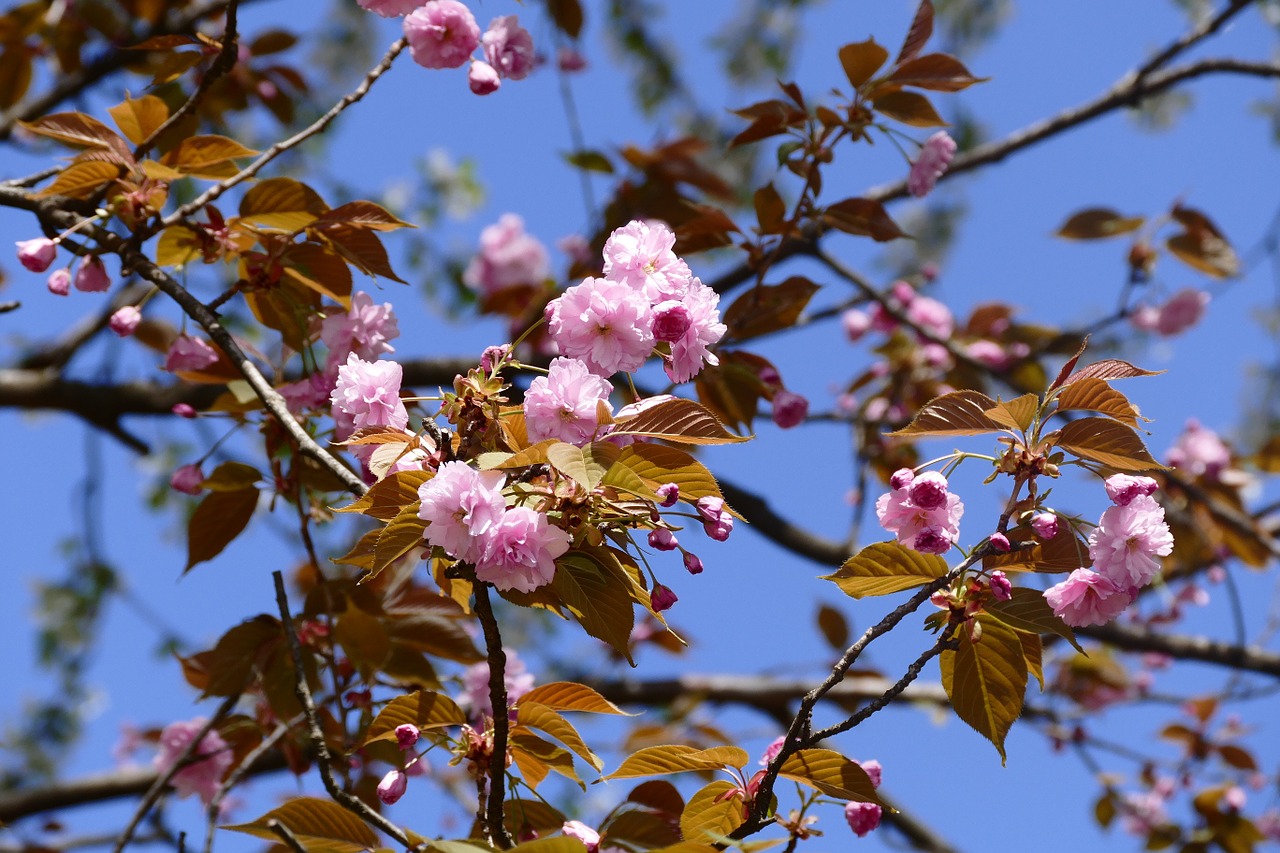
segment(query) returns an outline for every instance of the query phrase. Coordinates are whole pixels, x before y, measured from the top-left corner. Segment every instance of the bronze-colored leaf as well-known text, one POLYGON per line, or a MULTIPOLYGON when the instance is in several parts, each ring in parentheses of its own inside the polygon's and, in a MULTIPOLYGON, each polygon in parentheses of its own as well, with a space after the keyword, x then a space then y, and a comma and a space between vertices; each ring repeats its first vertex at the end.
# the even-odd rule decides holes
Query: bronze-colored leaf
POLYGON ((944 127, 950 125, 937 112, 927 97, 915 92, 899 90, 890 92, 875 98, 872 104, 876 112, 910 126, 923 128, 936 127, 944 127))
POLYGON ((384 527, 378 537, 374 552, 374 557, 369 576, 364 580, 371 580, 392 563, 409 553, 415 548, 424 546, 424 533, 427 523, 418 516, 419 505, 416 500, 411 504, 405 507, 384 527))
POLYGON ((97 119, 83 113, 75 112, 68 112, 47 115, 30 122, 20 121, 19 125, 32 134, 51 138, 74 147, 89 148, 101 147, 111 149, 124 156, 132 158, 131 150, 123 138, 97 119))
POLYGON ((19 103, 29 88, 33 75, 33 67, 31 51, 22 41, 9 41, 0 52, 0 109, 7 110, 19 103))
POLYGON ((423 731, 467 724, 467 716, 454 701, 445 695, 426 691, 419 691, 398 697, 387 703, 370 724, 362 744, 366 746, 377 741, 396 741, 395 729, 401 725, 413 725, 423 731))
POLYGON ((710 471, 687 452, 678 449, 654 444, 639 443, 625 447, 603 482, 610 485, 614 480, 613 471, 625 469, 638 476, 654 489, 666 483, 677 484, 681 499, 692 503, 705 496, 723 497, 718 485, 710 471))
POLYGON ((894 63, 899 66, 915 58, 927 43, 932 34, 934 19, 934 10, 931 0, 921 0, 897 58, 894 63))
POLYGON ((279 843, 280 837, 272 827, 276 823, 286 827, 304 849, 321 853, 355 853, 380 849, 378 837, 371 827, 354 814, 330 799, 301 797, 286 802, 250 823, 221 827, 230 830, 244 833, 269 841, 279 843))
POLYGON ((1054 444, 1058 447, 1080 457, 1094 461, 1123 472, 1135 473, 1164 467, 1151 456, 1138 434, 1131 428, 1110 419, 1090 417, 1078 419, 1065 425, 1058 431, 1054 444))
POLYGON ((841 65, 851 85, 856 90, 869 80, 883 65, 888 58, 888 51, 872 39, 862 42, 846 44, 839 49, 838 54, 841 65))
POLYGON ((536 702, 544 706, 555 710, 630 716, 589 686, 573 682, 553 682, 537 686, 524 695, 523 700, 536 702))
POLYGON ((1082 210, 1070 216, 1066 222, 1055 232, 1056 236, 1068 239, 1081 240, 1103 239, 1135 231, 1145 223, 1145 218, 1140 216, 1126 217, 1110 208, 1099 207, 1082 210))
POLYGON ((352 286, 351 270, 339 255, 315 243, 304 243, 291 246, 281 257, 284 275, 322 295, 333 299, 349 311, 352 286))
POLYGON ((1023 646, 1017 632, 996 620, 979 616, 982 632, 979 643, 970 641, 968 630, 959 630, 959 648, 942 652, 940 662, 943 686, 958 717, 992 742, 1000 753, 1003 765, 1007 759, 1004 747, 1005 738, 1014 721, 1021 715, 1028 675, 1023 646))
POLYGON ((684 398, 669 396, 655 402, 652 397, 637 415, 627 418, 619 418, 614 434, 644 436, 683 444, 704 445, 739 443, 749 440, 750 436, 740 436, 728 431, 708 409, 698 402, 684 398))
POLYGON ((398 218, 376 203, 364 200, 355 200, 326 211, 319 215, 311 227, 323 229, 333 226, 343 226, 385 232, 407 227, 412 228, 412 224, 398 218))
POLYGON ((197 507, 188 524, 188 556, 184 573, 199 563, 207 561, 218 555, 244 530, 252 516, 257 505, 259 493, 257 488, 251 487, 233 491, 214 491, 205 496, 197 507))
POLYGON ((725 336, 727 340, 739 341, 793 326, 820 286, 803 276, 793 276, 778 285, 759 285, 748 290, 736 299, 724 313, 722 319, 728 330, 725 336))
POLYGON ((858 763, 832 750, 817 748, 800 750, 788 757, 779 770, 779 775, 805 784, 839 800, 878 803, 882 801, 875 795, 875 787, 865 771, 858 763))
POLYGON ((1070 627, 1053 612, 1041 591, 1024 587, 1017 587, 1012 590, 1013 595, 1009 600, 989 602, 985 607, 985 611, 1001 622, 1018 631, 1038 634, 1052 633, 1066 640, 1079 651, 1083 652, 1070 627))
POLYGON ((139 145, 160 127, 169 117, 169 106, 161 99, 153 95, 145 95, 140 98, 126 100, 107 109, 109 113, 122 133, 135 145, 139 145))
POLYGON ((585 761, 598 772, 604 767, 603 762, 587 745, 569 721, 555 711, 530 699, 526 695, 517 702, 516 719, 518 724, 542 731, 566 746, 585 761))
POLYGON ((698 790, 690 799, 680 817, 680 829, 686 844, 703 842, 710 843, 724 838, 740 826, 743 821, 743 804, 740 799, 728 796, 735 786, 729 781, 717 780, 698 790))
POLYGON ((1070 374, 1059 386, 1068 385, 1086 378, 1095 378, 1109 381, 1116 379, 1158 375, 1166 371, 1151 371, 1136 367, 1128 362, 1118 359, 1104 359, 1086 366, 1070 374))
POLYGON ((985 413, 997 406, 996 401, 978 391, 963 390, 949 393, 933 399, 919 411, 908 426, 888 434, 899 436, 975 435, 1001 431, 1004 427, 985 413))
POLYGON ((230 138, 218 135, 207 135, 186 138, 161 158, 160 163, 190 175, 216 178, 222 176, 224 170, 216 169, 235 159, 254 156, 257 152, 230 138))
POLYGON ((1029 429, 1039 408, 1040 398, 1035 394, 1029 393, 1008 401, 998 401, 995 407, 984 412, 987 417, 1004 427, 1011 430, 1025 431, 1029 429))
POLYGON ((86 198, 96 193, 105 185, 121 176, 121 167, 115 163, 101 161, 74 162, 60 172, 53 182, 38 193, 38 197, 43 198, 60 195, 75 198, 86 198))
POLYGON ((771 181, 755 191, 753 201, 761 234, 774 234, 781 233, 786 213, 786 204, 771 181))
POLYGON ((1190 266, 1215 278, 1222 279, 1233 277, 1240 273, 1240 261, 1231 245, 1223 238, 1208 234, 1200 235, 1182 233, 1170 237, 1166 242, 1166 246, 1177 258, 1190 266))
POLYGON ((571 550, 556 561, 557 568, 551 584, 551 589, 589 635, 605 642, 633 665, 629 643, 634 624, 634 613, 629 581, 620 568, 602 564, 579 551, 571 550))
POLYGON ((894 540, 869 545, 847 560, 837 572, 820 578, 832 581, 844 592, 855 599, 889 594, 930 583, 946 575, 948 571, 947 563, 940 556, 922 553, 905 547, 894 540))
POLYGON ((857 236, 869 236, 877 242, 884 242, 909 236, 893 221, 880 201, 863 198, 849 198, 836 203, 826 208, 822 214, 823 221, 832 228, 857 236))
POLYGON ((578 38, 582 29, 584 21, 584 13, 579 0, 547 0, 547 7, 548 13, 556 27, 572 39, 578 38))
POLYGON ((918 57, 899 64, 891 74, 885 79, 885 83, 901 86, 911 86, 933 91, 956 92, 987 79, 974 77, 960 60, 948 54, 936 53, 918 57))
POLYGON ((848 647, 850 639, 850 627, 847 619, 839 610, 829 605, 824 604, 819 607, 816 621, 820 631, 829 646, 835 650, 842 652, 848 647))
POLYGON ((1140 416, 1137 407, 1132 404, 1125 395, 1114 389, 1104 380, 1090 377, 1072 383, 1066 386, 1056 398, 1058 411, 1073 410, 1082 410, 1098 412, 1132 427, 1137 427, 1140 416))
POLYGON ((364 495, 348 506, 336 508, 335 512, 359 512, 384 521, 389 521, 397 516, 404 507, 418 501, 418 491, 421 486, 432 478, 433 474, 429 471, 404 471, 394 473, 372 485, 364 495))
POLYGON ((605 154, 596 150, 579 150, 562 155, 569 164, 579 169, 590 172, 595 172, 603 174, 613 174, 615 170, 612 163, 605 154))
POLYGON ((737 747, 717 747, 701 749, 685 745, 660 745, 640 749, 626 758, 615 772, 602 777, 606 780, 622 778, 639 778, 649 776, 661 776, 681 772, 715 770, 731 767, 744 768, 750 759, 745 751, 737 747))
POLYGON ((329 210, 328 206, 312 188, 296 180, 288 178, 272 178, 258 183, 249 190, 241 200, 239 211, 240 218, 260 226, 278 228, 289 231, 301 230, 329 210))

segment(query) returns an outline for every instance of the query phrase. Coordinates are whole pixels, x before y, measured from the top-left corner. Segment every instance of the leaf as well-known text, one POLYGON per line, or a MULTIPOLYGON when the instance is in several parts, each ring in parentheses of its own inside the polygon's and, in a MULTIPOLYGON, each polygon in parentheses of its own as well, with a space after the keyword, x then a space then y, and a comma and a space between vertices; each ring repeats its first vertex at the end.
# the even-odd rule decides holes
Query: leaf
POLYGON ((622 849, 651 850, 680 842, 680 835, 676 820, 683 809, 683 801, 679 809, 671 814, 633 808, 614 812, 614 816, 600 828, 601 836, 600 849, 620 849, 619 841, 627 843, 622 849))
POLYGON ((611 174, 615 171, 613 164, 602 152, 595 150, 580 150, 562 154, 563 159, 571 165, 584 171, 611 174))
POLYGON ((202 257, 201 243, 195 231, 183 225, 175 225, 164 229, 159 238, 156 248, 156 263, 161 266, 181 267, 192 260, 202 257))
POLYGON ((659 402, 649 404, 635 416, 617 420, 617 427, 612 435, 628 435, 645 436, 678 443, 697 445, 711 445, 746 442, 751 436, 740 436, 728 431, 718 419, 703 405, 695 401, 678 397, 669 397, 659 402))
POLYGON ((369 229, 351 226, 327 227, 316 233, 319 239, 351 265, 368 275, 381 277, 401 283, 407 283, 396 274, 390 263, 386 249, 376 233, 369 229))
POLYGON ((352 286, 352 277, 349 267, 337 254, 315 243, 305 243, 291 246, 281 257, 284 275, 322 295, 333 299, 349 311, 352 286))
POLYGON ((9 42, 0 53, 0 110, 7 110, 19 103, 29 88, 33 75, 33 66, 31 52, 26 45, 9 42))
POLYGON ((877 112, 910 126, 923 128, 948 126, 949 123, 942 119, 927 97, 916 92, 902 91, 893 91, 873 99, 872 105, 877 112))
POLYGON ((761 285, 750 289, 737 298, 724 313, 722 319, 728 330, 725 336, 727 340, 740 341, 793 326, 820 286, 803 276, 793 276, 778 285, 761 285))
POLYGON ((604 767, 603 762, 585 743, 575 728, 563 717, 548 707, 532 701, 526 696, 517 701, 516 720, 518 724, 540 730, 561 742, 590 765, 598 772, 604 767))
POLYGON ((18 124, 30 133, 50 138, 75 147, 88 148, 103 148, 112 150, 132 160, 131 150, 125 140, 97 119, 79 112, 66 112, 45 116, 29 122, 19 120, 18 124))
POLYGON ((521 837, 527 829, 542 834, 560 830, 567 818, 561 812, 540 800, 513 798, 507 800, 504 809, 504 824, 513 837, 521 837))
POLYGON ((677 484, 681 499, 694 504, 701 497, 711 496, 724 498, 717 483, 709 470, 689 454, 681 450, 660 445, 639 443, 624 448, 613 468, 602 482, 607 485, 614 481, 613 470, 627 471, 641 478, 654 489, 666 483, 677 484))
POLYGON ((578 776, 574 767, 572 755, 567 751, 535 735, 527 727, 516 726, 512 729, 510 740, 512 756, 528 784, 534 789, 546 776, 548 771, 552 770, 576 783, 585 790, 585 786, 578 776))
POLYGON ((847 560, 837 572, 820 578, 832 581, 846 594, 856 599, 888 594, 927 584, 946 575, 948 571, 947 562, 937 555, 926 554, 906 548, 894 540, 869 545, 847 560))
POLYGON ((1053 443, 1060 448, 1083 458, 1091 460, 1124 472, 1137 472, 1155 469, 1163 470, 1164 466, 1152 457, 1135 431, 1131 428, 1106 418, 1090 417, 1069 422, 1058 431, 1053 443))
POLYGON ((1136 367, 1128 362, 1118 359, 1104 359, 1086 366, 1068 376, 1060 385, 1065 386, 1089 378, 1108 380, 1159 375, 1166 371, 1151 371, 1136 367))
POLYGON ((563 442, 555 442, 546 449, 547 459, 558 471, 578 483, 588 492, 593 491, 600 483, 609 469, 621 454, 621 448, 612 442, 603 441, 580 447, 563 442))
POLYGON ((574 682, 553 682, 535 687, 522 697, 522 701, 533 701, 553 710, 631 716, 590 687, 574 682))
POLYGON ((164 124, 170 114, 168 105, 161 99, 153 95, 146 95, 137 99, 129 99, 109 108, 108 112, 124 136, 135 145, 139 145, 164 124))
POLYGON ((985 570, 1030 571, 1055 573, 1072 571, 1077 568, 1086 568, 1092 565, 1088 552, 1088 546, 1066 522, 1060 520, 1061 530, 1053 539, 1045 541, 1033 540, 1036 544, 1003 554, 997 553, 989 554, 982 559, 985 570))
POLYGON ((250 823, 221 827, 280 844, 280 836, 269 827, 274 821, 287 828, 308 853, 354 853, 358 851, 375 850, 380 847, 378 837, 371 827, 353 813, 329 799, 303 797, 290 800, 250 823))
POLYGON ((629 647, 629 641, 634 625, 634 615, 628 580, 618 572, 614 573, 579 551, 570 551, 556 560, 557 569, 550 587, 589 635, 604 641, 634 666, 629 647))
POLYGON ((1187 232, 1171 236, 1166 242, 1166 246, 1177 258, 1193 268, 1220 280, 1238 275, 1240 270, 1240 261, 1234 250, 1226 240, 1213 235, 1194 235, 1187 232))
POLYGON ((1037 634, 1050 633, 1067 640, 1077 651, 1084 652, 1070 627, 1059 617, 1053 611, 1040 591, 1024 587, 1017 587, 1012 590, 1012 598, 1006 601, 991 601, 984 607, 986 612, 1006 625, 1016 630, 1037 634))
POLYGON ((840 611, 830 605, 822 604, 819 609, 817 616, 817 624, 824 638, 830 647, 838 651, 844 651, 848 646, 850 638, 850 629, 848 621, 840 611))
POLYGON ((586 845, 578 839, 568 836, 561 835, 549 837, 539 838, 519 844, 511 848, 509 853, 584 853, 587 849, 586 845))
POLYGON ((94 194, 107 183, 121 177, 121 166, 116 163, 100 161, 74 162, 62 170, 51 184, 40 191, 36 197, 45 198, 59 195, 74 198, 85 198, 94 194))
POLYGON ((396 740, 395 729, 401 725, 415 725, 421 730, 431 730, 467 724, 467 717, 460 707, 447 696, 427 691, 419 691, 414 693, 400 696, 390 701, 378 714, 368 728, 361 746, 367 746, 375 742, 396 740))
POLYGON ((276 228, 292 232, 301 230, 324 214, 329 208, 317 193, 307 185, 289 178, 274 178, 260 182, 250 189, 241 200, 239 211, 240 218, 260 226, 276 228))
POLYGON ((214 491, 205 496, 192 515, 188 525, 188 557, 184 573, 199 563, 207 561, 218 555, 245 529, 257 506, 259 493, 257 488, 247 488, 234 491, 214 491))
POLYGON ((578 38, 584 23, 584 14, 579 0, 547 0, 547 9, 555 26, 572 39, 578 38))
POLYGON ((394 473, 372 485, 363 496, 348 506, 336 508, 334 512, 359 512, 384 521, 389 521, 397 516, 404 507, 419 500, 419 488, 434 476, 430 471, 405 471, 394 473))
POLYGON ((373 580, 382 570, 414 549, 424 545, 424 533, 428 523, 418 516, 419 505, 416 500, 411 504, 405 507, 385 526, 379 535, 375 546, 373 562, 368 576, 363 580, 373 580))
POLYGON ((934 19, 934 10, 931 0, 921 0, 897 58, 894 63, 900 66, 904 63, 916 57, 932 35, 934 19))
POLYGON ((868 81, 883 65, 888 57, 888 51, 871 39, 864 42, 846 44, 839 49, 838 54, 839 60, 849 82, 856 90, 868 81))
POLYGON ((232 461, 222 462, 203 482, 202 487, 214 491, 236 491, 251 488, 262 479, 262 475, 255 467, 245 464, 232 461))
POLYGON ((255 156, 257 152, 230 138, 218 135, 207 135, 186 138, 161 158, 162 164, 194 176, 218 178, 223 176, 223 170, 215 168, 230 163, 233 159, 255 156))
POLYGON ((987 416, 986 412, 998 406, 996 401, 978 391, 964 390, 945 394, 930 401, 917 413, 908 426, 887 434, 894 436, 975 435, 1001 431, 1003 426, 987 416))
POLYGON ((966 630, 958 631, 959 647, 955 650, 944 650, 939 658, 943 686, 958 717, 992 742, 1002 756, 1002 765, 1007 759, 1004 744, 1005 738, 1013 723, 1021 713, 1028 675, 1022 642, 1017 632, 997 621, 978 616, 983 631, 979 643, 972 643, 966 630))
POLYGON ((770 182, 754 191, 753 202, 761 234, 772 234, 781 233, 786 212, 786 205, 774 185, 770 182))
POLYGON ((338 618, 333 631, 333 638, 342 647, 348 658, 367 679, 381 669, 391 651, 390 639, 384 626, 380 619, 355 607, 349 607, 338 618))
POLYGON ((750 759, 745 751, 737 747, 716 747, 701 749, 685 745, 660 745, 641 749, 628 756, 617 770, 603 777, 604 781, 622 778, 637 778, 649 776, 659 776, 682 772, 718 770, 729 767, 744 768, 750 759))
POLYGON ((836 203, 826 208, 822 215, 823 220, 832 228, 857 236, 870 236, 877 242, 884 242, 909 236, 892 220, 881 202, 864 198, 849 198, 836 203))
POLYGON ((674 248, 679 255, 730 245, 732 241, 728 234, 741 232, 739 228, 725 211, 713 205, 693 203, 688 205, 693 215, 675 228, 677 242, 674 248))
POLYGON ((1007 429, 1025 431, 1030 428, 1041 399, 1035 394, 1029 393, 1008 401, 998 401, 995 407, 984 412, 986 416, 1007 429))
POLYGON ((899 64, 881 85, 894 84, 901 86, 911 86, 932 91, 953 92, 962 90, 976 83, 985 82, 988 78, 975 78, 962 62, 953 56, 941 53, 935 53, 917 57, 899 64))
POLYGON ((737 797, 722 798, 736 787, 726 780, 717 780, 698 790, 690 799, 680 816, 680 831, 686 843, 723 838, 738 828, 743 822, 743 802, 737 797))
POLYGON ((1023 645, 1023 654, 1029 674, 1034 675, 1039 684, 1042 694, 1045 688, 1043 669, 1043 644, 1039 634, 1021 632, 1017 633, 1023 645))
POLYGON ((1056 398, 1059 411, 1068 410, 1085 410, 1098 412, 1132 427, 1137 427, 1139 415, 1137 408, 1121 393, 1112 388, 1106 381, 1096 378, 1085 378, 1066 386, 1056 398))
POLYGON ((1112 209, 1099 207, 1082 210, 1070 216, 1066 222, 1056 231, 1054 235, 1067 239, 1082 240, 1103 239, 1135 231, 1145 223, 1145 217, 1126 217, 1112 209))
POLYGON ((1225 763, 1234 768, 1251 772, 1258 771, 1258 765, 1251 753, 1235 745, 1226 744, 1217 747, 1218 753, 1225 763))
POLYGON ((376 203, 364 200, 358 200, 343 204, 320 214, 312 224, 313 228, 322 229, 334 226, 350 227, 382 232, 392 231, 407 227, 412 228, 412 224, 398 218, 376 203))
POLYGON ((779 770, 779 775, 805 784, 840 800, 877 803, 881 802, 875 793, 875 787, 865 771, 858 763, 832 750, 820 749, 803 749, 788 757, 779 770))

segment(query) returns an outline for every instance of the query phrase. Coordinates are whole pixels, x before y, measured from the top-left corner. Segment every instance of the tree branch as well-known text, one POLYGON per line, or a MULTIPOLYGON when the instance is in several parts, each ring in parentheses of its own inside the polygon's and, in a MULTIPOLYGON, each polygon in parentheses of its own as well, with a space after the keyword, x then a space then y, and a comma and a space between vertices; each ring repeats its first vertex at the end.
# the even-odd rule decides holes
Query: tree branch
POLYGON ((1280 654, 1248 646, 1241 646, 1201 636, 1163 634, 1119 624, 1113 623, 1107 625, 1075 628, 1076 634, 1101 641, 1127 651, 1148 651, 1165 653, 1179 660, 1191 660, 1280 677, 1280 654))

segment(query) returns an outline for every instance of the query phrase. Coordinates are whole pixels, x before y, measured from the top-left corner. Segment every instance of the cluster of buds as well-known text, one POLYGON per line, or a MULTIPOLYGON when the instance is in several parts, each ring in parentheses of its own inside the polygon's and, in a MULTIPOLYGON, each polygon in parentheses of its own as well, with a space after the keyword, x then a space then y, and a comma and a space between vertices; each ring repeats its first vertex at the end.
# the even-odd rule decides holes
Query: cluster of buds
POLYGON ((982 624, 976 617, 985 610, 991 601, 1009 601, 1012 596, 1012 584, 1004 572, 997 570, 986 576, 974 576, 959 579, 950 589, 936 591, 930 599, 933 604, 948 613, 947 624, 956 626, 965 630, 971 642, 978 643, 982 636, 982 624))

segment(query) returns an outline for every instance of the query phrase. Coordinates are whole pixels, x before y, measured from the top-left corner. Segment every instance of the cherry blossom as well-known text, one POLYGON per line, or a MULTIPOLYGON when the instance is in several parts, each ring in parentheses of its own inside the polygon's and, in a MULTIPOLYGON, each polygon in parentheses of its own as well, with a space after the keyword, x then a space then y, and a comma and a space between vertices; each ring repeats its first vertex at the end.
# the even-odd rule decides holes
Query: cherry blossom
POLYGON ((550 582, 556 571, 555 560, 567 551, 571 542, 569 533, 550 523, 545 515, 527 507, 519 506, 507 509, 496 523, 482 534, 483 551, 476 559, 476 578, 491 583, 501 591, 513 590, 530 592, 550 582))
POLYGON ((549 256, 543 244, 525 231, 524 221, 518 214, 508 213, 501 216, 498 222, 483 229, 480 236, 479 251, 472 259, 463 275, 464 283, 484 296, 490 296, 512 287, 539 284, 549 276, 549 256))
POLYGON ((439 69, 461 67, 480 43, 480 30, 470 10, 458 0, 430 0, 404 17, 404 31, 414 61, 427 68, 439 69))
POLYGON ((608 377, 618 371, 633 372, 641 366, 652 350, 654 344, 651 306, 643 294, 621 283, 605 279, 588 277, 580 284, 570 288, 548 306, 547 315, 549 332, 565 356, 582 360, 593 373, 608 377))
POLYGON ((1044 593, 1044 598, 1055 614, 1070 626, 1079 627, 1104 624, 1113 620, 1132 602, 1132 596, 1127 589, 1119 587, 1106 577, 1093 571, 1081 568, 1072 572, 1066 580, 1047 589, 1044 593))
POLYGON ((1089 536, 1089 554, 1094 563, 1093 569, 1122 589, 1134 589, 1146 585, 1160 569, 1160 562, 1156 557, 1169 555, 1173 548, 1173 537, 1164 518, 1164 509, 1146 494, 1138 494, 1126 504, 1109 507, 1089 536))
POLYGON ((443 463, 434 477, 419 488, 420 507, 418 516, 429 523, 423 535, 429 544, 440 547, 453 557, 473 563, 484 555, 485 535, 500 522, 506 510, 505 499, 501 492, 506 477, 501 472, 491 471, 480 472, 460 460, 443 463))
MULTIPOLYGON (((217 793, 223 777, 234 761, 230 745, 213 729, 206 733, 188 759, 189 763, 172 776, 171 783, 180 798, 196 793, 207 806, 217 793)), ((162 730, 159 740, 159 750, 154 763, 157 771, 162 773, 170 771, 207 723, 202 717, 188 721, 171 723, 162 730)))
POLYGON ((576 359, 556 358, 551 362, 547 376, 534 378, 525 396, 524 407, 525 419, 529 440, 534 443, 553 438, 580 446, 590 443, 600 429, 598 408, 602 403, 611 414, 612 407, 607 400, 613 388, 608 381, 590 371, 585 363, 576 359))
POLYGON ((210 366, 218 361, 218 353, 212 346, 202 339, 186 335, 181 335, 171 343, 166 355, 163 369, 170 372, 199 371, 210 366))
POLYGON ((51 266, 56 257, 57 251, 57 245, 53 240, 46 238, 37 238, 29 240, 16 242, 18 260, 23 267, 32 272, 43 273, 51 266))
POLYGON ((909 192, 917 198, 924 197, 930 193, 938 180, 946 171, 954 156, 957 146, 954 140, 944 131, 938 131, 924 143, 915 161, 912 162, 907 182, 909 192))

